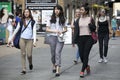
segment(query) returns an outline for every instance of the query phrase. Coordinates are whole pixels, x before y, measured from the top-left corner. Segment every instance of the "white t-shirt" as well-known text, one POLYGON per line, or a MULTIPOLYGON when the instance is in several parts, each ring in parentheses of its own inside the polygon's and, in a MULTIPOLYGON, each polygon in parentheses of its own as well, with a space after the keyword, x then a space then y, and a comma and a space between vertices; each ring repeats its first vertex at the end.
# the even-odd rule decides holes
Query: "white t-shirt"
MULTIPOLYGON (((34 44, 36 41, 36 22, 34 25, 32 30, 31 23, 31 21, 23 33, 21 33, 21 38, 28 39, 33 39, 34 44)), ((18 23, 17 27, 14 31, 12 36, 11 39, 13 39, 13 38, 19 30, 20 28, 20 23, 18 23)), ((22 29, 22 31, 24 27, 23 25, 22 29)), ((27 24, 29 21, 26 21, 27 24)))
POLYGON ((8 21, 7 26, 8 24, 7 29, 8 31, 13 32, 12 20, 12 19, 9 18, 8 21))
MULTIPOLYGON (((46 26, 49 27, 51 28, 49 29, 56 30, 63 31, 64 27, 67 27, 67 23, 66 21, 64 25, 60 25, 59 22, 59 18, 56 18, 56 23, 51 23, 50 20, 48 20, 46 26)), ((57 34, 55 33, 49 33, 49 35, 57 36, 57 34)))

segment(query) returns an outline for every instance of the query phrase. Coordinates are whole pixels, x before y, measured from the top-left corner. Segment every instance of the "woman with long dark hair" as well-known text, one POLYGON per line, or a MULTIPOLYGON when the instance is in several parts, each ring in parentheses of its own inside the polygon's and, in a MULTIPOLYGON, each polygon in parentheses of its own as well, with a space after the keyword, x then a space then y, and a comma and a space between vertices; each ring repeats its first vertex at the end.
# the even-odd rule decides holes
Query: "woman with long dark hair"
POLYGON ((74 33, 73 43, 76 43, 79 49, 80 54, 79 54, 81 59, 82 65, 83 63, 82 68, 80 73, 80 77, 82 77, 83 79, 84 75, 84 72, 87 71, 87 74, 90 74, 90 65, 88 64, 90 51, 93 45, 93 40, 91 36, 91 32, 89 26, 89 25, 91 22, 91 17, 89 15, 89 7, 87 5, 83 5, 83 7, 82 5, 80 9, 81 17, 78 19, 77 19, 76 23, 75 21, 74 33))
POLYGON ((2 8, 0 11, 0 18, 1 18, 5 15, 4 12, 5 8, 2 8))
POLYGON ((29 69, 32 70, 33 69, 32 58, 32 54, 33 46, 36 46, 36 25, 35 21, 34 21, 30 10, 29 9, 25 9, 23 12, 23 14, 22 19, 20 23, 18 23, 17 27, 14 32, 10 42, 9 43, 14 39, 14 37, 19 30, 21 29, 21 34, 19 43, 20 45, 21 54, 22 68, 22 72, 20 73, 25 74, 26 74, 26 56, 27 54, 27 58, 29 63, 29 69), (21 28, 22 26, 22 30, 21 28))
POLYGON ((3 27, 7 27, 7 23, 6 25, 8 17, 8 13, 7 9, 3 8, 2 8, 0 12, 0 25, 1 23, 3 27))
POLYGON ((48 21, 46 27, 47 25, 46 31, 49 32, 49 43, 51 50, 51 59, 53 66, 53 73, 56 73, 55 77, 56 76, 60 76, 60 72, 61 62, 61 53, 64 45, 64 41, 62 37, 67 30, 65 23, 66 21, 64 15, 63 9, 60 5, 56 5, 54 8, 53 13, 50 20, 48 21))

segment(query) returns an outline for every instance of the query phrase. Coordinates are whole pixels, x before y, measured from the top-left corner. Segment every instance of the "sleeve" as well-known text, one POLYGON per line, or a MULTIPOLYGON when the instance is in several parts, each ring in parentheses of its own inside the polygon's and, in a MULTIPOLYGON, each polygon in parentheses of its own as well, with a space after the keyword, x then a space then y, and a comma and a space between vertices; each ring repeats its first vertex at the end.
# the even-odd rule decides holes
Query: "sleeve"
POLYGON ((71 28, 74 28, 74 20, 72 20, 71 23, 71 28))
POLYGON ((33 43, 36 43, 36 21, 33 27, 33 43))
POLYGON ((20 23, 18 23, 18 24, 12 35, 12 38, 11 36, 10 41, 13 40, 17 32, 19 31, 20 27, 20 23))
POLYGON ((69 22, 65 21, 64 27, 68 27, 68 23, 69 22))
POLYGON ((108 22, 110 19, 108 15, 107 18, 108 22))
POLYGON ((50 23, 51 25, 50 20, 51 19, 47 20, 47 22, 46 26, 49 27, 50 27, 50 23))

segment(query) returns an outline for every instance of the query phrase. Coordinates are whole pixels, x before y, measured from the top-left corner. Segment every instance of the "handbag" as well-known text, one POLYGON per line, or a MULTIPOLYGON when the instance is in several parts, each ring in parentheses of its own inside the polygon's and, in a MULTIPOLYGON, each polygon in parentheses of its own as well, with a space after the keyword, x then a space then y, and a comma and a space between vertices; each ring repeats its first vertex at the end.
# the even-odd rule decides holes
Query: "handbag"
POLYGON ((49 44, 50 43, 49 39, 49 35, 46 31, 44 39, 44 44, 49 44))
POLYGON ((89 24, 89 28, 91 32, 91 36, 93 40, 93 44, 96 44, 98 39, 98 38, 97 34, 95 30, 96 30, 96 26, 94 21, 91 17, 91 22, 89 24))
POLYGON ((96 44, 98 39, 98 37, 96 33, 97 32, 93 32, 92 31, 91 36, 93 40, 93 43, 96 44))
POLYGON ((29 24, 31 20, 28 22, 27 26, 22 30, 23 23, 22 22, 20 22, 20 28, 19 31, 16 34, 13 41, 13 43, 15 48, 20 49, 19 41, 20 41, 20 37, 22 32, 23 33, 29 24), (22 30, 22 31, 21 30, 22 30))

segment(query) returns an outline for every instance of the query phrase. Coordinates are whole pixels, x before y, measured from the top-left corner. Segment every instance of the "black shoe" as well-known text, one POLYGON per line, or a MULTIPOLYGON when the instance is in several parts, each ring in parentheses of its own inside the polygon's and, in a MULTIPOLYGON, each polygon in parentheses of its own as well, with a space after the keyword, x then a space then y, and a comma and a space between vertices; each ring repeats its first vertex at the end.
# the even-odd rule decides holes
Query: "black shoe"
POLYGON ((33 65, 31 65, 33 64, 29 65, 29 69, 32 70, 33 69, 33 65))
POLYGON ((79 63, 75 60, 74 59, 74 64, 78 64, 79 63))
POLYGON ((23 71, 20 73, 25 74, 26 74, 26 71, 23 71))
POLYGON ((61 75, 58 73, 57 72, 55 76, 58 77, 61 75))
POLYGON ((53 69, 53 73, 56 73, 56 69, 53 69))

